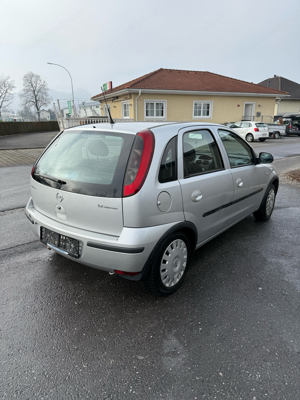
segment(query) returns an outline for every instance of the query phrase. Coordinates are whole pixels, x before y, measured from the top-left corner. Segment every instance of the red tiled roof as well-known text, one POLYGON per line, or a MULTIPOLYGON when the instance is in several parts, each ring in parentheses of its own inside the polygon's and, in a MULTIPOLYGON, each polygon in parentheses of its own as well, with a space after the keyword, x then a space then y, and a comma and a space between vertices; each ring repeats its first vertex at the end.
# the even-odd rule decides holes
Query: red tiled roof
MULTIPOLYGON (((194 71, 165 69, 161 68, 157 70, 142 76, 138 78, 118 86, 105 92, 106 95, 126 89, 140 89, 163 90, 212 92, 244 93, 273 94, 288 94, 288 93, 259 85, 231 78, 205 71, 194 71)), ((102 97, 102 93, 92 97, 93 98, 102 97)))

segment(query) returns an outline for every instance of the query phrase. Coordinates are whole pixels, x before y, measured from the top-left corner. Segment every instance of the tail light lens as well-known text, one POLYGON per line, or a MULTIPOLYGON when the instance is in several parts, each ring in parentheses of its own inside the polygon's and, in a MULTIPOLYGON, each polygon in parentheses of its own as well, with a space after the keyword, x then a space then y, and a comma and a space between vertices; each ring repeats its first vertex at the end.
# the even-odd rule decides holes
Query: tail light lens
POLYGON ((259 128, 255 127, 254 130, 256 132, 260 131, 259 130, 259 128))
POLYGON ((31 172, 31 176, 33 176, 35 169, 35 164, 32 168, 31 172))
POLYGON ((146 178, 151 164, 154 148, 155 141, 153 133, 149 130, 145 130, 138 133, 135 139, 131 152, 127 166, 125 176, 123 192, 123 197, 131 196, 137 193, 141 188, 146 178))
POLYGON ((292 125, 289 125, 288 128, 292 128, 292 125))

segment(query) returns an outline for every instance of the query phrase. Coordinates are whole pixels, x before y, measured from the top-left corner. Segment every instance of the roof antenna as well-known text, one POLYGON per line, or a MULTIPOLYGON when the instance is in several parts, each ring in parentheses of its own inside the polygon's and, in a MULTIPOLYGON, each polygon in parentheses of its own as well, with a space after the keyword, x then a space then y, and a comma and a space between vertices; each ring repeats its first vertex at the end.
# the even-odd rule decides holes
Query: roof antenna
POLYGON ((103 95, 105 101, 109 116, 110 120, 110 123, 113 125, 115 123, 112 118, 111 116, 110 109, 107 104, 107 102, 104 94, 103 87, 101 87, 101 88, 103 95))

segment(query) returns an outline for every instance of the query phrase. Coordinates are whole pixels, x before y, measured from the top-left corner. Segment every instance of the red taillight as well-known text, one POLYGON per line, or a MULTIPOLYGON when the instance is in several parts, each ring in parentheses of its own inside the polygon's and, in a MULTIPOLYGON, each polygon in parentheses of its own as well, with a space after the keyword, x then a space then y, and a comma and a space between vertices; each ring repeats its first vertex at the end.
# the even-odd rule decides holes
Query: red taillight
POLYGON ((139 274, 141 272, 130 272, 118 270, 114 270, 115 273, 121 275, 134 276, 139 274))
POLYGON ((254 129, 255 132, 258 132, 259 130, 256 126, 254 129))
POLYGON ((288 128, 292 128, 292 125, 289 125, 288 128))
POLYGON ((33 176, 35 168, 35 164, 32 168, 31 172, 31 176, 33 176))
POLYGON ((138 133, 135 140, 129 159, 126 171, 124 183, 123 196, 126 197, 136 194, 141 188, 147 176, 150 166, 152 159, 154 149, 154 145, 155 141, 153 133, 149 130, 145 130, 138 133))

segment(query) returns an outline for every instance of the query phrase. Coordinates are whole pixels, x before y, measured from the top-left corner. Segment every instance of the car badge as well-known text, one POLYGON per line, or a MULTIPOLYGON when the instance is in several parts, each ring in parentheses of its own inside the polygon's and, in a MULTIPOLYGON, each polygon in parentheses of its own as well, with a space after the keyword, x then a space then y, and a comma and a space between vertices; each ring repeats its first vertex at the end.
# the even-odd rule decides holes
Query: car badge
POLYGON ((62 202, 64 199, 63 195, 61 193, 57 193, 56 196, 57 201, 62 202))

